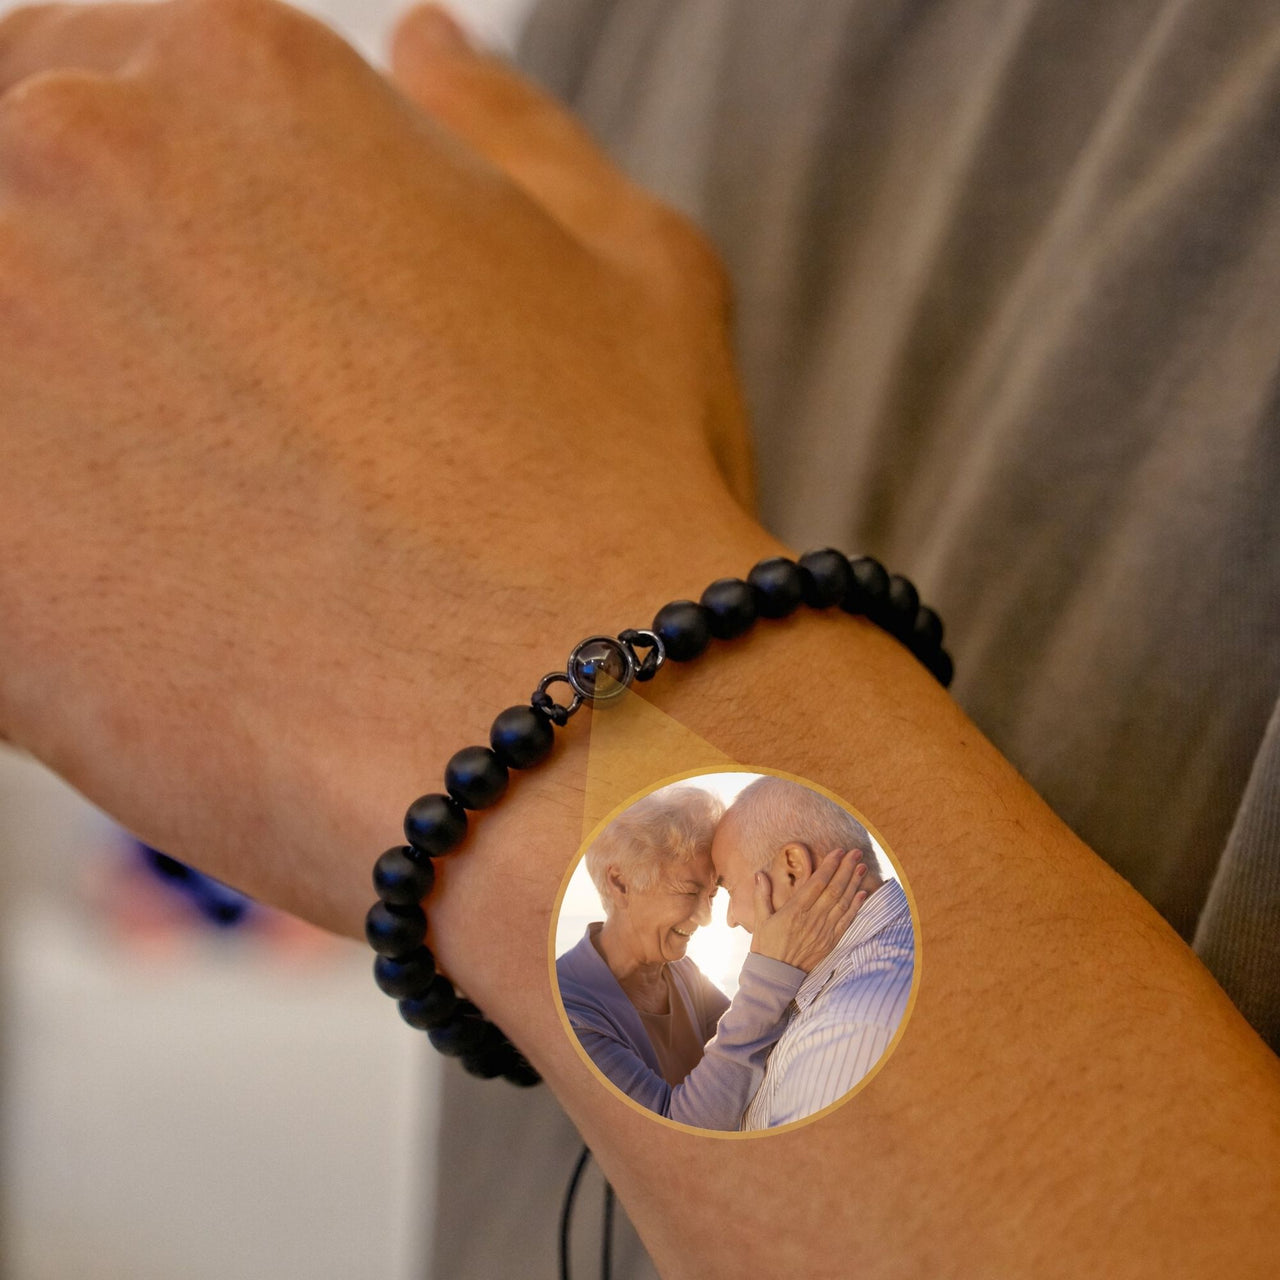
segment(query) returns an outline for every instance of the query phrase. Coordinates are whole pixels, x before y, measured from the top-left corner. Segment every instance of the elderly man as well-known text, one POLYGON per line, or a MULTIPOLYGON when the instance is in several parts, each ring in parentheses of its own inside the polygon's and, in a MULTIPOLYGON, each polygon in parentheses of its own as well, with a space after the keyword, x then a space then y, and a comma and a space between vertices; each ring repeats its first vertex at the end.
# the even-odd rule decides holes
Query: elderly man
POLYGON ((599 1070, 630 1097, 663 1116, 706 1129, 736 1129, 746 1106, 762 1084, 765 1060, 786 1022, 786 1012, 807 976, 823 967, 865 900, 858 871, 870 870, 858 847, 828 852, 802 891, 770 911, 766 895, 756 905, 754 934, 733 1005, 685 953, 691 934, 711 921, 710 903, 717 885, 709 850, 724 806, 712 794, 694 785, 680 784, 649 794, 612 821, 592 843, 585 859, 605 912, 605 921, 591 924, 581 942, 558 958, 557 970, 566 1013, 579 1040, 599 1070))
POLYGON ((721 820, 711 849, 719 883, 730 893, 728 921, 752 932, 756 926, 756 878, 763 872, 770 880, 775 910, 787 902, 818 871, 825 848, 859 848, 868 872, 863 884, 870 894, 863 909, 825 959, 810 972, 795 996, 789 1021, 771 1052, 764 1081, 742 1118, 744 1130, 769 1128, 807 1117, 842 1098, 876 1065, 889 1045, 906 1010, 914 973, 914 933, 907 899, 897 879, 886 879, 867 831, 846 810, 815 791, 782 778, 765 776, 745 788, 721 820))

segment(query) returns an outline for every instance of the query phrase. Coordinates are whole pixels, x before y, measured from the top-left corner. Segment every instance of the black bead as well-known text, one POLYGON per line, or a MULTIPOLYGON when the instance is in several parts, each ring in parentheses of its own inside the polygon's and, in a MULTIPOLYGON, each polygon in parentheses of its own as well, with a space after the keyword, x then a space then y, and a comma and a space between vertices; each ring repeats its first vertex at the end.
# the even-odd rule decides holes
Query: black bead
POLYGON ((690 600, 677 600, 667 604, 656 614, 651 628, 661 639, 668 658, 680 662, 695 659, 704 652, 711 639, 710 617, 707 610, 701 605, 690 600))
POLYGON ((380 955, 376 957, 374 965, 375 982, 385 994, 398 999, 422 995, 429 987, 435 975, 434 958, 430 950, 425 947, 420 947, 406 956, 397 958, 380 955))
POLYGON ((798 608, 803 598, 802 580, 799 569, 795 562, 785 557, 771 557, 758 562, 749 572, 747 580, 754 590, 756 607, 759 616, 774 619, 788 616, 798 608))
POLYGON ((416 850, 430 858, 441 858, 462 844, 462 838, 467 832, 467 811, 451 797, 434 790, 430 795, 420 796, 408 807, 408 813, 404 814, 404 837, 416 850))
POLYGON ((419 905, 391 907, 380 901, 372 906, 367 914, 365 924, 365 936, 372 949, 380 955, 390 957, 406 957, 423 944, 426 934, 426 916, 419 905))
POLYGON ((852 577, 847 557, 841 552, 832 548, 822 548, 805 552, 797 562, 800 573, 803 598, 805 604, 813 608, 825 608, 841 603, 848 591, 852 577))
POLYGON ((485 1078, 493 1078, 504 1073, 509 1067, 514 1066, 516 1051, 499 1028, 481 1017, 480 1021, 484 1032, 475 1046, 462 1055, 462 1066, 472 1074, 485 1078))
POLYGON ((885 603, 889 588, 889 574, 879 562, 871 557, 859 557, 850 561, 851 583, 840 606, 847 612, 857 615, 865 615, 882 625, 885 617, 885 603))
POLYGON ((462 1056, 462 1065, 469 1074, 484 1079, 491 1079, 505 1074, 507 1070, 514 1066, 514 1059, 510 1046, 505 1043, 493 1048, 486 1047, 462 1056))
POLYGON ((428 1036, 434 1048, 446 1056, 460 1057, 466 1054, 475 1053, 485 1045, 489 1032, 490 1025, 480 1016, 465 1012, 466 1001, 460 1001, 457 1009, 450 1020, 440 1025, 428 1029, 428 1036))
POLYGON ((950 685, 954 672, 954 665, 950 655, 945 649, 939 648, 936 653, 930 656, 926 663, 927 668, 944 688, 950 685))
POLYGON ((524 1088, 535 1086, 541 1082, 541 1078, 537 1071, 521 1055, 517 1054, 514 1065, 505 1072, 504 1078, 513 1085, 524 1088))
POLYGON ((407 846, 398 846, 385 851, 376 862, 373 873, 373 884, 378 897, 384 902, 399 906, 417 905, 429 894, 434 884, 435 872, 430 860, 407 846))
POLYGON ((549 719, 530 705, 524 704, 506 709, 496 717, 491 727, 490 740, 492 748, 499 761, 509 768, 529 769, 541 761, 551 752, 554 742, 554 731, 549 719))
POLYGON ((147 856, 147 860, 155 871, 164 878, 180 883, 193 879, 193 872, 191 868, 166 854, 148 847, 144 847, 147 856))
POLYGON ((428 1030, 433 1027, 443 1025, 452 1017, 458 1001, 451 982, 442 975, 438 974, 420 995, 400 999, 398 1008, 404 1021, 418 1030, 428 1030))
POLYGON ((725 640, 736 638, 750 629, 757 617, 756 598, 753 588, 743 580, 735 578, 722 578, 711 583, 702 594, 700 603, 708 612, 709 629, 715 638, 725 640))
POLYGON ((909 644, 912 652, 919 656, 931 653, 940 646, 943 638, 943 624, 938 614, 928 606, 922 605, 916 611, 909 638, 909 644))
POLYGON ((419 853, 432 857, 442 856, 456 848, 466 834, 467 822, 465 811, 452 797, 438 792, 419 797, 410 807, 404 821, 404 831, 409 844, 419 853))
POLYGON ((460 749, 448 761, 445 771, 445 782, 448 792, 465 808, 475 810, 491 806, 501 798, 507 789, 509 778, 508 769, 489 747, 476 745, 460 749))
POLYGON ((896 574, 890 576, 886 602, 886 615, 883 624, 888 631, 900 640, 907 641, 920 604, 918 592, 914 585, 906 578, 896 574))

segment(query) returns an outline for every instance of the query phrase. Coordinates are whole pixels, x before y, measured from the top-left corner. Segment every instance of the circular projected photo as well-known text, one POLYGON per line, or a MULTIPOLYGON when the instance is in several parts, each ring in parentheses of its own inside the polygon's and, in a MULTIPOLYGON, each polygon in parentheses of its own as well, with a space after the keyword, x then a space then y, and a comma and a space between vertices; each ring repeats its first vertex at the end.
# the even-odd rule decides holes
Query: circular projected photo
POLYGON ((554 925, 553 964, 562 1015, 582 1055, 604 1080, 633 1104, 674 1123, 720 1134, 761 1133, 808 1120, 844 1101, 874 1074, 899 1039, 916 990, 916 939, 909 892, 891 858, 855 812, 820 788, 787 775, 743 771, 704 773, 661 786, 621 807, 592 833, 565 880, 554 925))

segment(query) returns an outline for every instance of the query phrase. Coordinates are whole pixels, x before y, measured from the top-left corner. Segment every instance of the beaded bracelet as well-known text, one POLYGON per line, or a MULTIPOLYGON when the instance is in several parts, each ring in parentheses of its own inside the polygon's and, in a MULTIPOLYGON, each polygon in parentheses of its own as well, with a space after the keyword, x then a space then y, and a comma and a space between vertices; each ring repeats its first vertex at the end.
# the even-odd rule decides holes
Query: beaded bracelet
POLYGON ((921 604, 915 587, 868 556, 850 560, 838 550, 824 548, 804 553, 797 562, 777 556, 759 561, 744 579, 722 578, 709 585, 698 602, 677 599, 659 610, 650 629, 587 637, 573 649, 564 671, 544 675, 528 703, 504 709, 492 723, 489 746, 462 747, 445 765, 445 793, 424 794, 410 806, 403 823, 407 844, 389 849, 378 858, 372 877, 378 900, 366 916, 366 937, 376 953, 374 977, 381 990, 398 1001, 400 1013, 409 1026, 426 1031, 435 1049, 458 1059, 469 1073, 486 1079, 501 1076, 521 1087, 538 1083, 540 1076, 501 1031, 436 970, 432 953, 425 945, 427 919, 422 904, 434 885, 434 860, 456 851, 467 831, 467 811, 491 807, 506 793, 510 771, 531 769, 551 754, 555 733, 583 704, 602 705, 621 695, 631 683, 651 680, 667 658, 681 663, 698 657, 713 639, 729 640, 747 633, 758 617, 779 618, 790 615, 803 603, 817 610, 834 606, 871 620, 903 643, 944 687, 950 683, 954 666, 942 644, 943 626, 936 612, 921 604), (556 702, 547 690, 556 683, 567 683, 573 695, 567 705, 556 702))

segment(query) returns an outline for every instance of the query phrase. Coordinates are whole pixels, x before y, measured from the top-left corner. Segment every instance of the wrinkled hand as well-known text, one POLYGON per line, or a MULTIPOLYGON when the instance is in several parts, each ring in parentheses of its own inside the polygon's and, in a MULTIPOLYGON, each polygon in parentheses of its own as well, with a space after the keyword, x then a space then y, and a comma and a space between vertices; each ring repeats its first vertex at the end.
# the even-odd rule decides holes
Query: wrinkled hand
POLYGON ((377 840, 448 758, 591 627, 642 625, 657 603, 740 562, 746 520, 720 473, 742 494, 741 420, 727 350, 725 277, 698 232, 615 173, 570 118, 492 60, 473 55, 430 15, 413 17, 398 34, 396 63, 415 104, 317 22, 268 0, 174 0, 168 3, 18 10, 0 23, 0 727, 148 841, 301 914, 354 931, 377 840))
POLYGON ((822 859, 809 877, 777 911, 773 906, 772 884, 767 872, 756 872, 753 888, 755 919, 751 950, 809 972, 829 953, 855 918, 868 893, 861 888, 867 871, 856 850, 833 850, 822 859))

